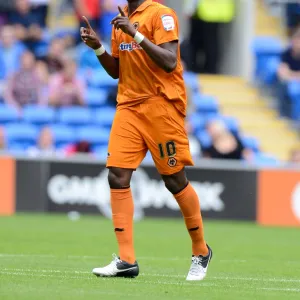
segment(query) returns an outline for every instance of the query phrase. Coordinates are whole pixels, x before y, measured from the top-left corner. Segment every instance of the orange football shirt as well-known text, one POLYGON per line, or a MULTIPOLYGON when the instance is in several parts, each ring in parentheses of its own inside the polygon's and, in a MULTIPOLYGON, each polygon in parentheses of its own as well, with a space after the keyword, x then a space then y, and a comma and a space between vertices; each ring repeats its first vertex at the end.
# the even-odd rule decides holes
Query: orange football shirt
MULTIPOLYGON (((113 29, 112 36, 112 56, 119 59, 119 63, 120 67, 119 76, 118 97, 117 98, 118 106, 130 106, 138 104, 145 100, 157 97, 163 97, 173 102, 178 110, 185 116, 186 111, 186 92, 183 77, 183 70, 180 58, 180 50, 178 46, 177 68, 171 73, 167 73, 156 65, 146 53, 141 46, 137 44, 133 38, 119 30, 113 29)), ((140 32, 153 43, 157 45, 173 41, 179 40, 179 26, 177 17, 175 12, 171 9, 151 0, 146 0, 129 18, 130 22, 135 25, 139 32, 140 32)), ((125 7, 124 11, 127 14, 129 8, 125 7)))

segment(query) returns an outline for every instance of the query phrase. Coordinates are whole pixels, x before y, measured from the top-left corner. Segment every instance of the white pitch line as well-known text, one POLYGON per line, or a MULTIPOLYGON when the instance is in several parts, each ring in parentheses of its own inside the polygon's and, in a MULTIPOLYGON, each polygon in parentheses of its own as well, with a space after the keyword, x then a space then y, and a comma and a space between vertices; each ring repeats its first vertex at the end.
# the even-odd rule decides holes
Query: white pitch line
MULTIPOLYGON (((72 255, 60 256, 48 254, 14 254, 0 253, 0 258, 3 257, 25 257, 44 258, 61 258, 80 259, 104 259, 108 257, 106 256, 86 256, 72 255)), ((144 260, 168 260, 173 261, 182 260, 186 260, 187 258, 188 257, 183 258, 177 257, 168 258, 162 257, 139 257, 139 259, 144 260)))
MULTIPOLYGON (((48 277, 64 279, 77 279, 94 280, 90 277, 84 277, 72 276, 61 274, 45 274, 17 272, 12 272, 0 271, 0 274, 10 275, 21 276, 42 277, 48 277)), ((171 285, 180 286, 185 286, 189 285, 194 287, 197 286, 189 282, 167 282, 158 280, 156 281, 147 281, 141 280, 137 281, 133 280, 129 280, 126 284, 139 285, 142 283, 151 284, 171 285)), ((289 292, 293 292, 300 293, 300 289, 296 288, 271 288, 266 287, 268 288, 258 288, 255 290, 277 291, 289 292)), ((199 287, 217 287, 218 285, 214 283, 201 282, 201 286, 200 284, 199 287)), ((102 280, 110 280, 112 279, 106 278, 102 278, 102 280)), ((231 285, 228 287, 237 287, 231 285)), ((159 275, 157 274, 151 274, 154 275, 159 275)), ((85 271, 84 274, 86 273, 85 271)))
POLYGON ((262 290, 277 291, 293 292, 300 293, 300 289, 298 288, 259 288, 262 290))
MULTIPOLYGON (((0 271, 0 274, 11 275, 21 276, 42 277, 51 277, 65 279, 77 279, 94 280, 90 277, 79 277, 60 274, 59 275, 47 274, 30 273, 14 272, 0 271)), ((126 283, 131 284, 135 284, 140 285, 141 283, 152 284, 172 285, 182 286, 185 285, 192 285, 191 283, 187 282, 166 282, 158 280, 156 281, 146 281, 148 280, 136 281, 130 280, 126 283)), ((201 283, 201 286, 212 287, 217 285, 213 283, 201 283)), ((111 280, 108 278, 103 278, 103 280, 111 280)))
MULTIPOLYGON (((295 283, 300 283, 300 279, 296 279, 276 278, 265 278, 245 277, 213 276, 214 277, 209 277, 206 279, 211 280, 209 279, 218 280, 225 280, 248 281, 254 281, 273 282, 277 282, 288 283, 286 282, 295 283)), ((71 271, 67 271, 48 269, 17 269, 5 268, 4 267, 3 272, 18 272, 25 273, 23 272, 34 273, 44 273, 67 274, 74 274, 81 275, 92 274, 91 272, 85 271, 76 271, 78 270, 71 271)), ((150 273, 142 273, 139 275, 146 276, 156 277, 175 278, 185 278, 185 274, 183 275, 162 274, 150 273)), ((0 269, 0 275, 2 271, 0 269)), ((56 275, 52 275, 50 276, 54 276, 56 275)), ((79 277, 77 278, 81 278, 83 277, 79 277)))
POLYGON ((15 272, 4 271, 0 271, 0 274, 10 275, 23 276, 41 277, 50 277, 61 278, 80 279, 84 279, 91 280, 91 278, 87 277, 72 276, 66 275, 61 274, 61 275, 43 274, 33 274, 28 272, 24 273, 25 272, 19 272, 15 271, 15 272))
MULTIPOLYGON (((51 277, 63 279, 79 279, 92 280, 92 278, 88 277, 84 277, 68 276, 60 274, 61 275, 41 274, 36 274, 17 272, 8 272, 0 271, 0 274, 12 275, 21 276, 44 277, 51 277)), ((197 285, 195 285, 189 282, 175 282, 153 281, 139 281, 129 280, 125 283, 127 284, 136 285, 140 285, 141 283, 150 284, 152 285, 155 284, 170 286, 190 286, 197 287, 197 285)), ((276 291, 289 292, 293 292, 300 293, 300 289, 296 288, 258 288, 255 290, 276 291)), ((201 285, 198 285, 198 287, 216 287, 219 285, 210 283, 205 283, 201 282, 201 285)), ((120 294, 122 293, 97 291, 93 294, 99 294, 122 295, 120 294)), ((105 280, 109 280, 111 279, 105 278, 102 279, 105 280)), ((132 296, 136 296, 140 297, 140 295, 134 295, 132 296)), ((238 287, 236 286, 227 286, 230 287, 238 287)), ((125 295, 129 295, 126 292, 125 295)), ((124 296, 124 293, 121 294, 124 296)))
MULTIPOLYGON (((0 260, 2 258, 1 257, 6 258, 13 257, 20 258, 24 257, 43 258, 57 258, 78 259, 106 259, 110 257, 108 256, 91 256, 81 255, 83 256, 77 255, 66 255, 58 256, 60 255, 42 254, 18 254, 0 253, 0 260)), ((183 261, 190 260, 190 258, 188 257, 166 257, 150 256, 147 256, 143 257, 138 257, 139 260, 158 261, 162 260, 167 261, 183 261)), ((234 259, 230 260, 226 259, 215 260, 214 258, 214 262, 215 261, 223 263, 244 263, 249 262, 254 260, 249 259, 251 260, 234 259)), ((296 264, 300 264, 300 260, 296 260, 298 261, 284 261, 285 263, 296 264)), ((259 260, 255 259, 256 263, 258 261, 262 261, 275 262, 275 260, 259 260)))

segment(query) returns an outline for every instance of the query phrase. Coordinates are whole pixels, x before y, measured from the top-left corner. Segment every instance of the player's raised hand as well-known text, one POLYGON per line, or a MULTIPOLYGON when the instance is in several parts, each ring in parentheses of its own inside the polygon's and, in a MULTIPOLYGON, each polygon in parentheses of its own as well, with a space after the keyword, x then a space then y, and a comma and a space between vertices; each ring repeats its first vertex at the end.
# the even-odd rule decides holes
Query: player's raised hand
POLYGON ((101 43, 99 38, 96 33, 91 26, 88 20, 84 15, 82 18, 86 25, 86 27, 82 27, 80 28, 80 32, 81 38, 84 43, 91 48, 95 50, 99 49, 101 47, 101 43))
POLYGON ((122 9, 118 5, 118 7, 120 14, 111 21, 111 24, 114 25, 115 28, 120 29, 125 33, 133 37, 134 37, 136 33, 136 29, 134 27, 130 22, 128 17, 127 17, 122 9))

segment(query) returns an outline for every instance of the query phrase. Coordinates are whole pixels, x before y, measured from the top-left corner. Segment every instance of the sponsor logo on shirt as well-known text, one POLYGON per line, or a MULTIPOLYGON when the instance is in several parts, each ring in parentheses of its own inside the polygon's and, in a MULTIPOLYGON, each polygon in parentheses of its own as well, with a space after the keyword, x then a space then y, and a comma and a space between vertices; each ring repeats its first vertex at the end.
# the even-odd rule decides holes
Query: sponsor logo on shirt
POLYGON ((137 50, 142 50, 142 47, 134 41, 130 42, 132 43, 121 43, 119 47, 120 51, 127 51, 131 52, 137 50))
POLYGON ((162 22, 165 30, 168 31, 174 30, 175 28, 175 22, 174 18, 170 15, 164 15, 160 18, 162 18, 162 22))

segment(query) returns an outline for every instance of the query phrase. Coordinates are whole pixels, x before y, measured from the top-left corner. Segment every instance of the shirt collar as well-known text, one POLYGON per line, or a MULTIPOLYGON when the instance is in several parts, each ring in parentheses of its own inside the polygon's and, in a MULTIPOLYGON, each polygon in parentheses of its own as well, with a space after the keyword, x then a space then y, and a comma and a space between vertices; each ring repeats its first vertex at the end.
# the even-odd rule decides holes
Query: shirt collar
MULTIPOLYGON (((147 0, 139 6, 134 12, 135 14, 135 12, 139 12, 144 10, 149 6, 151 5, 153 1, 151 0, 147 0)), ((124 12, 128 13, 128 5, 124 8, 124 12)))

